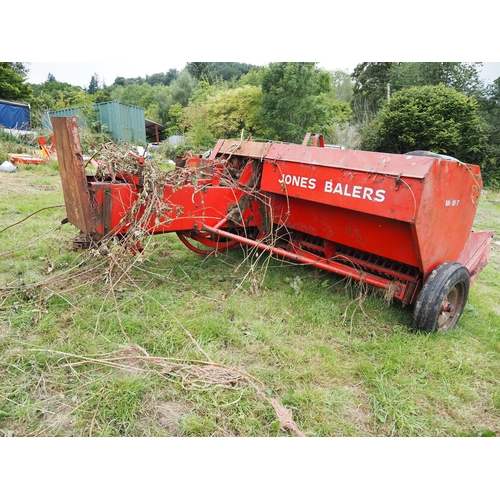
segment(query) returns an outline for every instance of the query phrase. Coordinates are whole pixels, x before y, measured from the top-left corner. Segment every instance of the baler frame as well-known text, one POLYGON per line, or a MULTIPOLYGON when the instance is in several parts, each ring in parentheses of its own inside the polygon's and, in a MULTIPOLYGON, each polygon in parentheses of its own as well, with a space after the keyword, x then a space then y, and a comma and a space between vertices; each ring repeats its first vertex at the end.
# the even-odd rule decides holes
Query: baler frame
POLYGON ((152 193, 144 177, 145 159, 136 155, 136 167, 127 171, 109 171, 104 176, 87 175, 75 120, 71 117, 53 117, 53 124, 68 220, 82 232, 73 245, 77 248, 100 243, 110 236, 124 238, 138 217, 144 234, 176 233, 184 244, 193 251, 210 254, 242 246, 251 246, 289 260, 306 264, 384 289, 405 306, 414 304, 414 327, 425 331, 448 330, 456 324, 464 308, 470 286, 487 263, 493 231, 474 232, 472 226, 482 185, 479 167, 436 155, 415 154, 401 155, 334 150, 325 147, 322 135, 307 134, 302 145, 219 140, 208 158, 198 156, 184 159, 184 165, 174 171, 177 175, 158 184, 156 213, 145 213, 144 200, 152 193), (454 240, 440 242, 440 217, 454 240), (444 175, 456 175, 458 184, 443 190, 444 175), (201 250, 191 243, 191 239, 205 246, 207 250, 201 250), (459 217, 461 224, 451 228, 455 217, 459 217), (384 236, 394 238, 393 242, 382 241, 384 236), (432 212, 436 202, 440 213, 432 212))

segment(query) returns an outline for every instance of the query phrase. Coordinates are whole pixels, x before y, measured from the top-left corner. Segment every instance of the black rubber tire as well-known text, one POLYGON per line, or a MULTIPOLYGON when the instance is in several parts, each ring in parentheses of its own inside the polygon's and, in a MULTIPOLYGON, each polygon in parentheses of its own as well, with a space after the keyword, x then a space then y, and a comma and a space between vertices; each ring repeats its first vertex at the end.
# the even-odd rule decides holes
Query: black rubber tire
POLYGON ((438 158, 456 161, 460 161, 453 157, 446 155, 423 150, 416 150, 409 152, 405 153, 405 155, 418 156, 422 156, 429 157, 438 158))
POLYGON ((436 153, 424 150, 414 150, 416 151, 412 151, 405 153, 405 155, 418 156, 422 156, 439 158, 442 156, 436 153))
POLYGON ((437 331, 444 332, 450 330, 456 325, 464 309, 468 296, 470 285, 470 277, 467 268, 456 262, 445 262, 432 271, 421 290, 415 304, 413 315, 413 327, 417 330, 433 333, 437 331), (451 306, 453 310, 447 310, 451 306))

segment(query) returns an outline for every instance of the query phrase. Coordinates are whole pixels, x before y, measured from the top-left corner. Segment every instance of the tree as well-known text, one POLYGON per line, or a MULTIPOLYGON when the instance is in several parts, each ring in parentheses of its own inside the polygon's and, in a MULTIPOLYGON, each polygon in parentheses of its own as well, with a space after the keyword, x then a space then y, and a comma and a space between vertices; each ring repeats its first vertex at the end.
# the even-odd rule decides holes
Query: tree
POLYGON ((333 85, 335 89, 336 98, 341 101, 350 102, 352 98, 353 94, 353 85, 351 80, 351 76, 345 71, 338 69, 331 72, 332 76, 333 85))
POLYGON ((107 102, 112 100, 111 97, 111 90, 108 86, 103 88, 99 88, 93 95, 93 99, 95 103, 102 103, 107 102))
POLYGON ((213 134, 217 137, 224 138, 239 137, 243 128, 247 134, 252 134, 256 136, 263 136, 265 132, 259 117, 259 111, 262 98, 262 91, 259 87, 251 86, 245 86, 218 93, 216 96, 208 100, 206 107, 207 124, 213 134))
POLYGON ((172 98, 173 103, 180 103, 184 108, 188 105, 190 97, 197 86, 197 82, 196 78, 192 76, 188 70, 184 70, 180 72, 178 77, 171 83, 170 87, 172 98))
POLYGON ((261 122, 259 112, 262 99, 262 91, 260 87, 248 85, 231 89, 224 88, 223 90, 205 81, 200 81, 197 90, 193 93, 188 106, 181 109, 179 104, 172 105, 170 113, 173 123, 177 123, 180 129, 189 139, 192 143, 203 148, 212 147, 217 138, 239 138, 244 129, 246 137, 250 134, 259 137, 266 137, 264 128, 261 122))
POLYGON ((145 82, 153 86, 157 85, 161 85, 168 86, 178 75, 178 69, 171 69, 166 73, 156 73, 150 76, 146 75, 145 82))
POLYGON ((146 117, 163 124, 167 124, 169 121, 169 113, 172 103, 171 93, 169 87, 161 85, 156 85, 151 88, 151 101, 145 111, 146 117))
POLYGON ((266 67, 258 67, 257 69, 253 68, 251 69, 245 74, 241 76, 237 83, 238 86, 252 85, 253 86, 261 86, 262 84, 264 74, 266 67))
POLYGON ((166 125, 168 135, 178 135, 181 128, 181 122, 184 116, 185 110, 179 103, 171 105, 168 109, 168 113, 165 118, 160 122, 166 125))
POLYGON ((395 153, 404 153, 414 150, 427 150, 437 153, 450 155, 462 161, 472 163, 480 163, 484 155, 486 136, 476 100, 442 84, 435 86, 427 86, 407 88, 395 93, 391 98, 390 102, 385 104, 364 135, 362 149, 395 153))
POLYGON ((31 102, 34 96, 32 90, 31 85, 25 81, 27 77, 28 71, 23 63, 13 62, 0 62, 0 99, 31 102))
POLYGON ((145 82, 141 84, 133 84, 122 87, 123 86, 118 86, 113 89, 111 93, 112 100, 118 100, 126 104, 142 107, 145 109, 154 102, 153 87, 145 82))
POLYGON ((114 86, 120 86, 122 87, 126 85, 127 83, 127 79, 123 77, 117 77, 114 82, 113 85, 114 86))
POLYGON ((392 89, 399 90, 405 87, 443 84, 467 95, 473 96, 477 97, 482 90, 482 85, 479 74, 479 69, 483 63, 445 62, 400 62, 398 63, 393 63, 389 72, 389 79, 392 89))
POLYGON ((84 91, 79 87, 67 83, 59 82, 49 74, 48 78, 44 83, 31 85, 34 96, 33 109, 38 111, 57 110, 84 105, 94 102, 94 97, 84 91))
POLYGON ((261 123, 268 129, 271 139, 292 142, 301 142, 307 132, 325 133, 333 122, 347 119, 350 109, 348 104, 336 101, 331 74, 326 71, 316 67, 316 63, 304 62, 280 62, 270 64, 264 72, 262 86, 263 97, 260 113, 261 123))
POLYGON ((251 70, 257 68, 257 66, 244 63, 230 62, 191 62, 186 64, 186 69, 195 79, 207 81, 208 83, 213 84, 217 81, 222 81, 226 82, 239 80, 242 76, 246 74, 251 70))
POLYGON ((390 70, 393 63, 389 62, 363 62, 355 67, 351 76, 354 82, 352 105, 357 121, 363 122, 366 117, 376 113, 386 98, 387 90, 387 85, 390 79, 390 70))
POLYGON ((88 93, 92 95, 96 93, 99 89, 99 77, 97 74, 93 74, 95 75, 92 75, 88 89, 88 93))
POLYGON ((213 81, 214 63, 210 62, 190 62, 186 64, 186 69, 193 78, 197 80, 205 80, 210 83, 213 81))
POLYGON ((354 81, 352 105, 358 122, 362 122, 372 118, 373 114, 377 112, 388 99, 388 94, 408 87, 443 84, 467 95, 478 98, 481 94, 483 88, 479 75, 479 70, 482 63, 446 62, 379 62, 373 63, 363 62, 356 67, 351 75, 354 81))
POLYGON ((230 62, 215 62, 213 67, 213 71, 216 78, 220 78, 221 80, 226 82, 239 80, 243 76, 249 72, 249 71, 257 69, 257 66, 244 63, 230 62))
POLYGON ((500 189, 500 78, 497 78, 494 82, 486 87, 484 95, 479 101, 481 115, 485 121, 488 138, 484 160, 482 164, 482 174, 484 181, 488 186, 496 189, 500 189))

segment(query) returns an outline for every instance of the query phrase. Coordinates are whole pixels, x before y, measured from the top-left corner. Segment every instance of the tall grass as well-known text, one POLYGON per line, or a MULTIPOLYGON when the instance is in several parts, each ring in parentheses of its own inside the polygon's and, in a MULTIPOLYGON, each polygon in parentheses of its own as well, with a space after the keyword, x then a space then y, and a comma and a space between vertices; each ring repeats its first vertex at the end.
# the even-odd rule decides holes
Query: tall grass
MULTIPOLYGON (((243 250, 206 258, 188 251, 174 235, 157 236, 143 255, 132 255, 116 264, 110 256, 71 251, 76 229, 60 223, 65 215, 57 170, 44 166, 1 176, 0 205, 0 435, 19 436, 477 436, 498 435, 500 431, 500 249, 495 238, 489 264, 472 287, 468 304, 457 328, 444 335, 421 335, 411 331, 411 310, 386 301, 377 290, 363 288, 329 273, 243 250), (33 216, 18 224, 20 220, 45 207, 33 216)), ((500 230, 500 194, 488 192, 481 201, 476 227, 500 230)))

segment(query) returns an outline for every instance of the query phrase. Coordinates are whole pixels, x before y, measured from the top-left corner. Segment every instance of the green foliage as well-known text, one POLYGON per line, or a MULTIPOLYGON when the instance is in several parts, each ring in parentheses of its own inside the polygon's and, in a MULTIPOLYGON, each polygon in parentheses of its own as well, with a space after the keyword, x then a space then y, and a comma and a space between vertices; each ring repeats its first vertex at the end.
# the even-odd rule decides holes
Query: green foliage
POLYGON ((389 81, 391 85, 391 90, 399 90, 406 87, 415 86, 422 86, 443 84, 464 94, 477 97, 478 93, 482 87, 479 75, 479 69, 482 63, 440 62, 400 62, 398 63, 392 63, 389 73, 389 81))
POLYGON ((17 137, 8 132, 6 132, 0 128, 0 164, 6 161, 10 161, 11 154, 20 154, 27 153, 26 149, 26 145, 21 137, 17 137))
POLYGON ((261 87, 266 69, 265 67, 260 67, 257 69, 252 69, 247 73, 241 76, 238 81, 238 86, 244 86, 249 85, 261 87))
POLYGON ((196 150, 196 146, 189 142, 185 136, 182 141, 175 143, 170 143, 167 141, 162 142, 158 151, 160 156, 168 160, 174 161, 178 158, 182 157, 188 152, 192 152, 196 150))
POLYGON ((476 100, 444 85, 406 88, 394 94, 390 102, 385 104, 376 118, 365 132, 362 148, 369 150, 396 153, 404 153, 419 149, 453 156, 465 162, 479 163, 483 160, 486 137, 478 111, 478 104, 476 100))
POLYGON ((331 72, 332 76, 333 85, 335 89, 335 95, 338 100, 343 101, 350 103, 353 95, 353 87, 350 75, 345 71, 337 69, 331 72))
POLYGON ((184 109, 181 104, 177 103, 168 108, 168 114, 167 119, 163 121, 167 127, 168 135, 177 135, 180 130, 180 121, 184 113, 184 109))
POLYGON ((391 62, 377 62, 373 63, 367 62, 363 62, 355 67, 351 76, 354 81, 352 105, 357 121, 363 121, 363 118, 371 115, 377 111, 384 100, 387 92, 387 83, 389 83, 390 71, 392 64, 391 62))
POLYGON ((198 149, 197 153, 203 152, 212 148, 218 138, 215 137, 207 126, 206 119, 202 108, 197 108, 191 112, 189 122, 189 128, 184 132, 190 143, 191 143, 198 149))
POLYGON ((140 77, 131 78, 117 77, 111 86, 114 87, 120 86, 123 87, 134 84, 141 85, 144 83, 147 83, 153 86, 157 85, 161 85, 168 86, 177 78, 179 73, 177 69, 169 69, 167 73, 156 73, 152 75, 148 75, 144 78, 140 77))
POLYGON ((157 85, 168 86, 172 81, 176 79, 179 73, 177 69, 171 69, 166 73, 156 73, 150 76, 146 75, 145 79, 145 83, 147 83, 153 86, 157 85))
POLYGON ((111 92, 112 100, 118 100, 123 103, 136 106, 142 107, 146 109, 154 100, 153 87, 145 82, 141 84, 132 84, 125 87, 119 87, 111 92))
POLYGON ((26 82, 28 69, 21 63, 13 62, 0 62, 0 99, 26 102, 30 103, 33 98, 33 92, 30 84, 26 82))
POLYGON ((194 79, 207 81, 209 83, 213 80, 213 76, 214 62, 188 62, 185 68, 187 71, 194 79))
POLYGON ((410 87, 419 86, 437 85, 442 84, 470 96, 478 97, 482 89, 482 85, 479 76, 480 63, 444 62, 365 62, 356 66, 351 76, 354 82, 352 105, 358 122, 363 122, 372 118, 375 113, 380 109, 387 100, 387 94, 410 87))
POLYGON ((152 99, 145 111, 145 115, 146 117, 163 124, 167 124, 169 120, 169 113, 172 101, 169 87, 166 87, 161 85, 152 86, 152 99))
POLYGON ((206 103, 210 97, 215 96, 219 91, 218 87, 207 82, 202 80, 198 84, 197 88, 193 91, 189 100, 189 105, 200 105, 206 103))
POLYGON ((484 120, 488 137, 487 144, 485 150, 485 158, 482 164, 482 174, 486 184, 490 187, 500 189, 500 78, 497 78, 494 82, 487 87, 483 98, 479 99, 480 107, 480 113, 484 120))
POLYGON ((265 137, 265 129, 261 123, 259 111, 262 100, 262 92, 260 87, 246 86, 225 90, 218 90, 205 82, 200 82, 200 87, 194 94, 188 107, 184 108, 178 119, 181 130, 185 132, 195 144, 207 148, 218 138, 231 138, 240 137, 243 129, 246 134, 265 137))
POLYGON ((271 139, 289 142, 301 142, 306 132, 325 133, 333 122, 346 120, 349 112, 349 104, 336 101, 331 74, 316 67, 316 63, 292 62, 271 63, 264 73, 262 87, 263 97, 260 112, 260 120, 269 132, 271 139))
POLYGON ((32 85, 34 96, 32 103, 31 118, 32 128, 42 128, 41 114, 46 112, 76 107, 82 107, 89 106, 96 102, 98 97, 102 97, 102 91, 98 90, 93 96, 80 88, 81 87, 71 85, 67 83, 58 82, 50 73, 45 83, 32 85))
POLYGON ((87 92, 90 94, 95 94, 99 88, 99 78, 97 74, 94 74, 91 78, 87 92))
POLYGON ((189 104, 189 101, 193 93, 197 87, 197 81, 186 69, 180 72, 178 77, 174 80, 170 86, 173 104, 178 103, 185 107, 189 104))
POLYGON ((256 69, 257 67, 253 65, 243 63, 227 62, 188 62, 185 69, 196 79, 200 81, 205 81, 212 84, 219 80, 225 82, 238 80, 250 71, 256 69))
POLYGON ((216 137, 227 138, 238 137, 243 129, 248 133, 257 136, 263 136, 265 131, 260 122, 259 111, 262 100, 262 92, 260 87, 249 86, 245 86, 219 93, 208 101, 206 107, 206 114, 210 130, 216 137))

